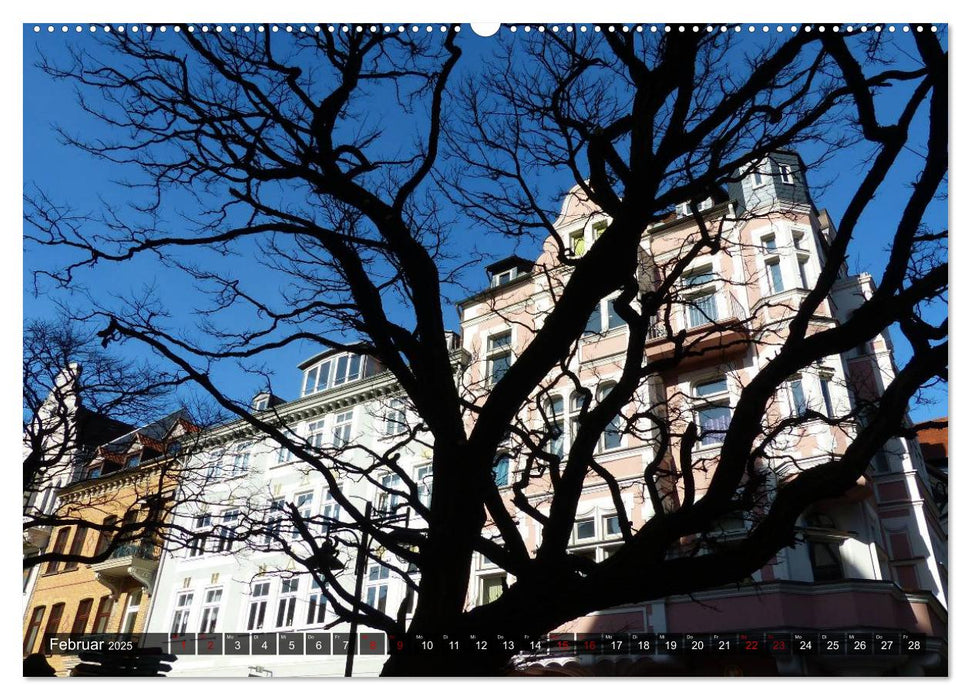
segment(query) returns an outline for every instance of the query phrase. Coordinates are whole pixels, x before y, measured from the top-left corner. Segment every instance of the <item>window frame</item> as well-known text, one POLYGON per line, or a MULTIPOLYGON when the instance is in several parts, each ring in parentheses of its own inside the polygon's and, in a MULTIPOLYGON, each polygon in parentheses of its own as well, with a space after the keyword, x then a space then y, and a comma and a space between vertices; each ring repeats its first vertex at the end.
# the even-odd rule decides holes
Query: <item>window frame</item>
POLYGON ((94 619, 92 629, 92 634, 102 634, 106 633, 110 619, 114 606, 114 601, 112 595, 105 595, 100 598, 94 619))
POLYGON ((213 633, 218 622, 220 612, 222 605, 222 599, 224 587, 220 586, 206 588, 203 592, 202 605, 199 626, 199 633, 204 634, 213 633), (211 595, 214 599, 210 600, 211 595))
POLYGON ((372 563, 368 565, 367 574, 367 578, 365 590, 365 602, 371 607, 383 613, 386 612, 390 588, 390 568, 381 563, 372 563))
POLYGON ((719 321, 722 315, 719 307, 720 287, 715 272, 716 260, 699 264, 683 273, 680 280, 683 315, 683 322, 685 330, 693 330, 719 321), (709 299, 711 306, 711 318, 707 314, 699 302, 704 300, 706 305, 709 299), (703 277, 708 277, 697 282, 692 280, 703 277))
POLYGON ((265 629, 266 611, 270 596, 270 580, 252 582, 249 597, 249 604, 246 609, 246 631, 256 631, 265 629))
POLYGON ((143 596, 143 589, 139 586, 128 593, 125 607, 120 624, 119 630, 121 634, 129 634, 133 633, 137 622, 137 617, 140 610, 143 596))
POLYGON ((407 414, 407 403, 404 398, 399 396, 391 398, 385 408, 384 415, 384 424, 383 437, 390 438, 408 433, 407 414))
POLYGON ((350 444, 353 431, 353 427, 355 415, 355 410, 353 406, 349 409, 334 414, 331 446, 336 449, 342 449, 346 447, 350 444))
MULTIPOLYGON (((51 553, 57 555, 63 554, 64 550, 67 546, 70 535, 73 528, 68 525, 59 529, 55 538, 51 553)), ((47 563, 44 573, 44 575, 53 575, 58 573, 61 562, 55 559, 47 563)))
POLYGON ((514 361, 513 346, 514 340, 512 328, 505 328, 495 332, 489 333, 486 338, 486 386, 493 386, 499 382, 510 369, 514 361), (508 361, 501 374, 496 378, 495 361, 504 358, 508 361), (495 343, 496 339, 500 338, 508 336, 508 343, 500 346, 495 343))
POLYGON ((698 440, 696 444, 696 449, 707 449, 717 447, 724 443, 724 437, 731 422, 732 410, 732 393, 729 381, 729 375, 727 374, 709 375, 691 382, 690 387, 690 394, 692 402, 692 410, 695 422, 698 427, 698 440), (725 430, 706 431, 701 412, 719 408, 728 409, 728 419, 725 430), (698 388, 717 384, 722 382, 726 385, 723 390, 701 394, 698 388), (712 439, 706 441, 706 433, 710 435, 721 435, 721 437, 712 439))
POLYGON ((184 589, 176 592, 176 596, 170 628, 170 634, 177 635, 185 634, 188 627, 188 623, 194 603, 194 591, 184 589))
POLYGON ((23 649, 24 657, 32 653, 37 641, 38 637, 41 637, 40 631, 46 614, 47 609, 46 605, 34 606, 23 642, 23 649))

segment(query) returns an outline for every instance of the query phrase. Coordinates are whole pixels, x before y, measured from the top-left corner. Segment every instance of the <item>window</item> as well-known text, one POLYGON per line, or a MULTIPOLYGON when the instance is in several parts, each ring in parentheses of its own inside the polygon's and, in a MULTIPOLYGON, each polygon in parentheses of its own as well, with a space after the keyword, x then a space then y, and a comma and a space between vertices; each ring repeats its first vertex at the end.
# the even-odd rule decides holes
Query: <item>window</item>
POLYGON ((718 315, 713 272, 710 265, 693 271, 683 276, 682 280, 685 291, 685 304, 687 308, 687 328, 694 328, 717 320, 718 315))
POLYGON ((480 604, 486 604, 496 601, 502 594, 506 578, 504 573, 495 575, 485 576, 480 578, 480 604))
POLYGON ((308 625, 320 624, 324 623, 326 614, 326 599, 321 588, 320 582, 315 578, 311 581, 311 591, 309 599, 306 623, 308 625))
MULTIPOLYGON (((59 530, 53 547, 51 551, 52 554, 62 554, 66 547, 71 528, 65 527, 59 530)), ((53 560, 47 563, 45 574, 52 574, 57 573, 59 566, 59 561, 53 560)))
POLYGON ((625 321, 620 316, 616 310, 615 305, 616 298, 608 299, 603 301, 604 306, 605 304, 606 312, 607 326, 606 330, 610 330, 626 325, 625 321))
POLYGON ((331 360, 327 360, 319 365, 313 367, 306 371, 304 382, 303 395, 306 395, 327 389, 330 385, 331 360))
POLYGON ((218 553, 223 553, 231 551, 235 540, 236 530, 240 516, 240 512, 236 508, 222 513, 220 517, 220 524, 217 530, 217 539, 215 551, 218 553))
POLYGON ((372 564, 368 570, 368 584, 366 592, 366 603, 380 612, 385 612, 387 604, 388 584, 390 577, 390 571, 386 566, 378 564, 372 564))
POLYGON ((215 631, 223 591, 222 587, 205 590, 201 621, 199 631, 201 633, 211 633, 215 631))
POLYGON ((781 181, 785 184, 794 184, 793 174, 793 170, 791 166, 787 164, 779 164, 781 181))
POLYGON ((385 474, 379 478, 379 486, 375 501, 375 506, 378 512, 389 515, 394 514, 401 500, 399 493, 403 490, 402 479, 396 474, 385 474))
POLYGON ((565 454, 564 445, 565 424, 564 419, 564 402, 562 397, 555 396, 546 401, 542 417, 548 433, 548 440, 546 448, 550 453, 562 458, 565 454))
POLYGON ((497 287, 512 281, 515 277, 515 270, 509 269, 493 275, 492 282, 492 287, 497 287))
POLYGON ((263 629, 269 592, 269 582, 261 582, 253 585, 251 595, 251 600, 248 613, 247 622, 247 630, 251 631, 263 629))
POLYGON ((181 449, 181 443, 178 441, 173 441, 167 446, 166 451, 167 456, 173 456, 179 453, 181 449))
MULTIPOLYGON (((294 504, 305 524, 309 529, 311 526, 311 522, 314 516, 313 507, 313 492, 305 492, 295 495, 294 504)), ((298 535, 298 531, 294 526, 292 535, 295 539, 298 535)))
POLYGON ((263 396, 265 397, 261 397, 255 401, 253 407, 254 411, 265 411, 268 407, 269 401, 269 397, 263 396))
POLYGON ((232 468, 229 475, 230 478, 246 474, 249 468, 251 455, 251 444, 242 444, 237 447, 233 459, 232 468))
MULTIPOLYGON (((73 556, 78 556, 82 555, 88 531, 88 527, 79 526, 75 531, 69 554, 73 556)), ((64 569, 65 571, 78 569, 78 561, 66 562, 64 569)))
POLYGON ((789 386, 792 402, 792 409, 795 416, 801 416, 805 414, 808 408, 801 378, 797 378, 789 382, 789 386))
MULTIPOLYGON (((623 429, 621 424, 623 417, 619 414, 612 418, 610 422, 605 429, 601 438, 600 446, 603 451, 620 448, 622 445, 623 429)), ((615 385, 613 382, 603 384, 598 389, 598 402, 603 400, 615 385)))
POLYGON ((834 417, 834 412, 830 388, 830 384, 832 379, 830 376, 820 375, 820 387, 823 400, 825 415, 830 418, 834 417))
POLYGON ((333 436, 333 446, 337 448, 345 447, 350 441, 351 430, 353 419, 353 408, 352 410, 339 413, 336 415, 333 436))
POLYGON ((493 470, 494 478, 496 485, 501 487, 509 485, 510 459, 509 455, 500 455, 495 464, 493 470))
POLYGON ((361 355, 343 355, 337 359, 333 385, 337 386, 360 378, 361 362, 361 355))
POLYGON ((511 331, 506 331, 488 338, 487 345, 488 379, 488 384, 495 384, 505 375, 512 363, 511 336, 511 331))
POLYGON ((785 288, 783 280, 781 263, 779 255, 775 235, 770 235, 762 238, 763 249, 764 253, 764 263, 766 274, 769 293, 771 294, 783 291, 785 288))
POLYGON ((763 174, 762 170, 763 164, 762 162, 756 162, 751 164, 750 163, 752 184, 753 188, 759 187, 767 183, 767 179, 763 174))
POLYGON ((293 456, 291 451, 289 448, 279 444, 276 450, 276 464, 279 465, 285 464, 293 460, 293 456))
POLYGON ((170 632, 174 635, 180 635, 185 634, 192 605, 194 596, 193 592, 182 592, 177 595, 176 605, 170 632))
POLYGON ((390 401, 385 414, 385 436, 391 436, 398 435, 406 432, 407 428, 405 406, 405 401, 401 398, 395 398, 390 401))
POLYGON ((269 506, 264 538, 264 543, 268 546, 277 541, 280 536, 280 532, 284 513, 284 507, 285 499, 281 498, 271 500, 269 506))
POLYGON ((125 612, 123 618, 121 629, 121 634, 129 634, 133 633, 141 603, 142 595, 142 588, 137 588, 128 595, 125 612))
POLYGON ((623 327, 626 323, 617 312, 614 304, 616 297, 600 300, 589 318, 584 331, 585 334, 598 334, 605 333, 616 328, 623 327))
POLYGON ((88 621, 93 603, 93 598, 88 598, 80 601, 71 630, 71 635, 84 634, 86 630, 88 621))
POLYGON ((323 446, 325 431, 325 419, 320 419, 320 420, 312 422, 307 425, 307 442, 311 445, 318 448, 323 446))
POLYGON ((99 533, 98 540, 95 551, 96 555, 101 554, 106 551, 113 537, 113 531, 117 523, 117 518, 114 516, 107 516, 102 523, 102 528, 99 533))
POLYGON ((584 518, 586 519, 578 520, 575 524, 575 539, 578 540, 592 539, 596 537, 596 530, 594 518, 584 518))
POLYGON ((426 465, 418 468, 416 472, 416 482, 419 500, 426 508, 430 508, 432 493, 432 465, 426 465))
POLYGON ((332 523, 336 522, 340 516, 340 508, 329 489, 325 487, 322 494, 321 514, 323 517, 323 521, 321 524, 321 532, 326 534, 329 530, 332 523))
POLYGON ((98 465, 91 468, 86 472, 85 477, 87 479, 94 479, 100 477, 102 469, 101 465, 98 465))
POLYGON ((698 383, 694 386, 697 421, 700 431, 701 445, 706 446, 721 443, 726 432, 731 418, 731 411, 729 405, 729 397, 726 377, 719 378, 698 383))
POLYGON ((604 533, 606 537, 622 535, 619 523, 619 517, 616 515, 610 515, 603 518, 604 533))
POLYGON ((211 514, 202 514, 195 517, 193 527, 195 532, 189 542, 189 547, 188 556, 193 557, 202 556, 205 552, 205 547, 212 521, 211 514))
POLYGON ((138 466, 140 462, 140 454, 135 454, 128 457, 125 463, 125 468, 133 468, 138 466))
POLYGON ((585 232, 581 229, 570 234, 570 248, 573 255, 577 257, 580 257, 584 255, 586 251, 586 243, 584 233, 585 232))
POLYGON ((809 260, 808 256, 799 255, 797 258, 797 263, 801 287, 804 289, 810 289, 808 268, 809 260))
POLYGON ((570 417, 569 421, 570 433, 570 439, 575 441, 579 426, 579 417, 581 412, 584 408, 588 399, 585 393, 579 391, 575 391, 571 393, 570 404, 570 417))
POLYGON ((599 303, 594 309, 590 317, 588 318, 587 323, 584 329, 584 334, 597 334, 601 333, 602 323, 601 307, 599 303))
POLYGON ((95 617, 92 633, 97 634, 102 634, 106 632, 112 609, 113 599, 109 594, 100 598, 99 603, 95 617))
POLYGON ((820 582, 840 580, 844 577, 838 542, 831 540, 810 540, 809 545, 810 549, 809 553, 815 582, 820 582))
POLYGON ((299 583, 299 579, 295 578, 285 579, 281 582, 281 596, 278 602, 276 622, 276 628, 288 628, 293 626, 297 591, 299 583))
POLYGON ((46 610, 46 606, 37 606, 32 613, 23 645, 23 654, 26 656, 32 653, 41 625, 46 610))
POLYGON ((57 603, 51 608, 51 612, 44 630, 42 648, 47 652, 47 640, 57 635, 59 631, 60 623, 62 619, 65 608, 65 603, 57 603))

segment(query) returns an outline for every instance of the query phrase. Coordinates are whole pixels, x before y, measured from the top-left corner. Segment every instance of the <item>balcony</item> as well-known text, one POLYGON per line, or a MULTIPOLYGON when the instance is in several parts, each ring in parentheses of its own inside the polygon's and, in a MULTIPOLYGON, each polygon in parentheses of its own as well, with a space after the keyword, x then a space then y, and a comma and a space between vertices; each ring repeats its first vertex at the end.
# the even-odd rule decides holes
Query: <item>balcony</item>
POLYGON ((105 561, 89 565, 100 582, 116 594, 129 588, 133 581, 149 590, 153 583, 158 564, 159 552, 157 547, 149 542, 136 542, 120 545, 105 561))
POLYGON ((45 549, 48 545, 51 533, 51 527, 47 525, 30 525, 29 521, 33 519, 25 515, 22 520, 26 526, 23 530, 23 556, 29 556, 36 555, 45 549))
POLYGON ((686 308, 682 319, 672 319, 670 334, 663 323, 655 323, 649 332, 645 347, 645 356, 649 363, 674 357, 680 335, 684 331, 684 337, 680 344, 687 353, 678 365, 679 369, 689 369, 696 366, 722 362, 745 352, 749 346, 750 330, 745 320, 747 315, 734 295, 727 295, 727 309, 719 313, 714 294, 701 302, 696 302, 694 306, 686 308), (684 328, 686 320, 691 327, 684 328))

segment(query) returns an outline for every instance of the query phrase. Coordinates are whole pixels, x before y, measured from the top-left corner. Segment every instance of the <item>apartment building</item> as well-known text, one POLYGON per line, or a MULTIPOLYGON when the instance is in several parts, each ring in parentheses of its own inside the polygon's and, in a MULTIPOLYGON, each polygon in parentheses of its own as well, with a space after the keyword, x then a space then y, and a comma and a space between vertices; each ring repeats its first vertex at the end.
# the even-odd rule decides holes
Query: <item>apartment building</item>
MULTIPOLYGON (((162 520, 175 490, 181 447, 197 430, 182 410, 160 420, 127 433, 96 448, 68 483, 56 489, 56 517, 70 523, 55 527, 49 552, 92 558, 108 552, 107 556, 93 563, 51 561, 38 567, 37 580, 28 601, 24 625, 23 655, 45 651, 45 638, 78 634, 137 634, 143 631, 152 594, 161 551, 158 532, 139 527, 139 523, 162 520)), ((77 656, 57 654, 47 659, 59 675, 67 675, 78 662, 77 656)))
MULTIPOLYGON (((147 631, 178 635, 217 632, 256 634, 270 632, 328 632, 335 641, 350 632, 350 623, 340 622, 321 591, 320 583, 297 560, 311 553, 281 512, 291 504, 311 526, 311 535, 324 541, 330 529, 338 530, 342 515, 324 476, 241 419, 207 432, 187 471, 197 477, 182 480, 179 499, 184 505, 175 522, 189 531, 198 531, 200 536, 165 554, 160 568, 147 631)), ((330 351, 301 362, 301 397, 288 403, 266 392, 253 398, 252 411, 262 419, 286 430, 302 445, 323 450, 344 463, 339 475, 341 492, 362 509, 372 504, 375 518, 398 518, 398 498, 382 489, 400 487, 399 478, 389 471, 353 471, 371 464, 367 450, 382 451, 401 441, 406 427, 416 421, 409 417, 394 379, 372 358, 353 353, 330 351)), ((348 657, 337 647, 324 654, 264 654, 251 647, 252 654, 181 656, 169 676, 342 676, 348 657)), ((362 572, 362 599, 377 610, 396 616, 407 595, 406 585, 385 566, 369 561, 362 572)), ((397 462, 417 483, 426 484, 422 499, 430 498, 430 448, 405 439, 397 462)), ((339 583, 347 591, 355 590, 355 565, 359 550, 348 540, 338 553, 339 583)), ((364 649, 354 657, 353 675, 378 675, 387 656, 364 649)), ((374 633, 362 626, 357 632, 374 633)))
MULTIPOLYGON (((793 674, 926 673, 939 668, 946 651, 946 543, 923 459, 913 440, 889 441, 866 476, 844 496, 815 506, 800 519, 796 542, 739 585, 600 611, 562 626, 562 632, 735 632, 785 630, 906 630, 928 634, 931 652, 921 657, 762 659, 738 672, 793 674)), ((789 320, 814 284, 837 227, 811 202, 804 164, 795 153, 778 153, 697 207, 706 222, 720 230, 724 244, 718 252, 699 257, 682 273, 676 300, 661 311, 643 353, 648 361, 675 355, 675 336, 692 345, 691 355, 644 384, 634 401, 600 437, 597 460, 615 478, 631 527, 641 528, 655 512, 642 476, 658 444, 648 431, 627 430, 624 423, 636 406, 662 409, 680 431, 690 419, 701 429, 692 459, 703 466, 715 459, 738 395, 785 339, 789 320)), ((323 542, 342 518, 325 476, 301 461, 243 418, 206 432, 187 472, 199 477, 180 484, 178 526, 199 535, 162 555, 146 631, 170 634, 351 631, 325 601, 319 583, 299 561, 311 553, 296 534, 281 531, 279 512, 294 506, 323 542)), ((309 445, 340 454, 339 487, 356 504, 372 504, 378 517, 397 513, 393 472, 366 471, 370 453, 382 454, 413 421, 392 376, 373 359, 345 351, 327 351, 301 363, 301 397, 288 402, 265 392, 252 399, 252 413, 309 445)), ((482 400, 534 335, 572 269, 558 261, 560 249, 577 258, 587 252, 610 221, 576 190, 566 197, 552 235, 535 261, 514 255, 487 266, 488 286, 457 305, 462 332, 453 349, 462 394, 472 402, 482 400)), ((568 454, 584 394, 597 401, 620 375, 629 331, 608 297, 599 304, 563 373, 551 376, 541 399, 517 418, 521 426, 548 432, 550 452, 568 454)), ((801 415, 808 409, 833 418, 878 397, 894 374, 891 338, 886 332, 850 352, 830 357, 789 379, 770 406, 766 421, 801 415)), ((265 654, 182 655, 170 676, 331 676, 345 673, 343 654, 265 654)), ((853 438, 853 424, 834 426, 816 419, 782 433, 768 445, 762 469, 774 483, 841 453, 853 438)), ((572 552, 597 562, 609 557, 622 541, 616 503, 603 479, 590 476, 584 487, 571 541, 572 552)), ((641 241, 639 283, 646 290, 678 259, 698 230, 694 214, 684 205, 647 228, 641 241)), ((361 598, 378 609, 406 619, 412 606, 407 587, 393 569, 404 564, 389 557, 387 566, 370 561, 361 573, 361 598)), ((813 316, 810 333, 845 322, 874 288, 871 276, 844 271, 837 285, 813 316)), ((493 601, 513 579, 485 557, 475 557, 467 605, 493 601)), ((403 439, 398 463, 419 486, 422 499, 430 497, 429 468, 432 444, 403 439)), ((508 500, 527 465, 513 444, 496 462, 495 479, 508 500)), ((690 657, 608 660, 646 673, 697 672, 690 657)), ((346 539, 335 554, 342 588, 354 591, 356 546, 346 539)), ((593 657, 539 659, 536 664, 551 673, 593 666, 593 657)), ((550 486, 541 479, 530 479, 524 491, 531 505, 543 513, 550 486)), ((744 536, 751 523, 741 513, 718 524, 721 539, 744 536)), ((377 675, 386 656, 364 653, 354 659, 354 675, 377 675)), ((528 547, 537 547, 541 533, 536 523, 524 517, 518 524, 528 547)), ((677 444, 663 458, 680 468, 677 444)), ((695 488, 705 490, 707 474, 698 469, 695 488)))
MULTIPOLYGON (((79 363, 72 363, 58 374, 46 399, 28 425, 24 436, 23 455, 25 464, 32 464, 30 468, 25 467, 23 530, 23 554, 24 558, 44 553, 51 544, 51 526, 45 522, 58 508, 57 491, 76 479, 96 447, 132 430, 133 426, 113 419, 84 406, 80 390, 82 367, 79 363)), ((23 568, 22 599, 25 613, 38 577, 39 567, 23 568)))
MULTIPOLYGON (((718 252, 697 257, 682 274, 675 301, 661 310, 644 351, 646 361, 671 357, 679 341, 693 350, 671 370, 653 376, 601 436, 596 458, 616 480, 632 529, 641 528, 655 512, 644 484, 645 468, 655 456, 650 431, 624 429, 625 417, 644 407, 663 412, 681 433, 690 419, 697 423, 701 436, 692 453, 697 491, 703 492, 738 395, 787 337, 788 323, 815 282, 836 229, 829 215, 812 204, 803 163, 795 153, 777 153, 697 207, 712 232, 719 231, 723 244, 718 252)), ((780 630, 902 629, 929 634, 937 651, 919 660, 873 661, 794 659, 747 670, 759 673, 923 673, 940 665, 946 641, 946 541, 919 448, 913 440, 894 439, 877 456, 870 472, 847 495, 815 506, 800 519, 797 545, 784 550, 740 585, 603 611, 562 626, 561 632, 732 632, 780 630)), ((473 399, 481 399, 531 340, 570 271, 557 261, 559 250, 578 258, 588 251, 609 222, 576 188, 566 197, 552 235, 535 262, 512 256, 487 268, 490 287, 459 304, 463 345, 473 358, 465 381, 473 399)), ((546 385, 540 403, 521 418, 522 427, 536 426, 553 436, 546 449, 567 455, 586 389, 597 401, 621 375, 629 330, 608 297, 592 315, 576 351, 546 385)), ((767 424, 812 410, 830 418, 848 414, 853 406, 878 399, 895 373, 890 334, 885 332, 851 352, 832 356, 791 378, 768 409, 767 424)), ((853 424, 834 426, 815 419, 785 431, 769 444, 762 468, 771 484, 841 453, 852 438, 853 424)), ((573 551, 596 562, 609 557, 621 540, 616 503, 604 480, 591 476, 585 483, 572 536, 573 551)), ((699 235, 695 217, 685 204, 645 230, 641 243, 640 288, 650 290, 699 235)), ((875 290, 869 274, 850 275, 844 267, 839 282, 811 319, 810 334, 842 323, 875 290)), ((492 601, 513 578, 480 557, 469 593, 469 605, 492 601)), ((497 464, 496 479, 508 498, 525 465, 513 447, 497 464)), ((640 661, 638 673, 689 671, 706 662, 669 658, 640 661)), ((548 513, 549 484, 531 477, 524 491, 539 513, 548 513)), ((720 523, 722 540, 742 536, 751 523, 740 515, 720 523)), ((539 546, 541 531, 536 521, 525 517, 519 527, 529 548, 539 546)), ((601 661, 601 656, 541 662, 552 668, 601 661)), ((665 459, 681 468, 677 441, 665 459)))

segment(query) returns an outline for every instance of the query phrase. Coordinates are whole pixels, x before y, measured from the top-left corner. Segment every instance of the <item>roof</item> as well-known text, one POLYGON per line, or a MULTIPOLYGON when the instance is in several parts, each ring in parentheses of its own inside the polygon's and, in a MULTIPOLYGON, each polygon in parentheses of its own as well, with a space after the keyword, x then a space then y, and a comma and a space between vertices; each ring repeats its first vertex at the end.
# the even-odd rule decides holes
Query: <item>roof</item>
POLYGON ((485 268, 487 274, 491 276, 514 267, 519 270, 531 271, 535 262, 516 255, 512 255, 492 263, 485 268))
POLYGON ((948 459, 948 417, 943 417, 916 425, 917 437, 924 458, 928 460, 935 460, 948 459))

